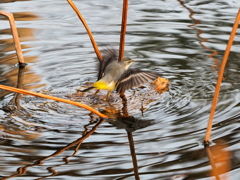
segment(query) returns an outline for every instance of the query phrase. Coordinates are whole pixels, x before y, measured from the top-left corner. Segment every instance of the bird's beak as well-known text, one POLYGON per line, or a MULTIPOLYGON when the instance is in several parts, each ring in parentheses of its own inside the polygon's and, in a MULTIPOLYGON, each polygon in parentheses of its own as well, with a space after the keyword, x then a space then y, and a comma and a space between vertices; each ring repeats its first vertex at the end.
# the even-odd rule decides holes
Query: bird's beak
POLYGON ((133 62, 137 62, 139 61, 133 60, 131 61, 133 62))

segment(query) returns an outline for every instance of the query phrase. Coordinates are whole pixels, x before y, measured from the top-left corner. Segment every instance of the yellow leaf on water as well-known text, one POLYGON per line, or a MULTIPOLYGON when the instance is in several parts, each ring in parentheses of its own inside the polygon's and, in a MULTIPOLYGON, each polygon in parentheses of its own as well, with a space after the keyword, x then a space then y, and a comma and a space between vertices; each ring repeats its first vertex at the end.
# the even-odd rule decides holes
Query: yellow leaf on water
POLYGON ((168 88, 169 80, 161 77, 159 77, 154 81, 151 83, 154 85, 156 92, 157 90, 159 94, 160 92, 160 94, 168 90, 168 88))

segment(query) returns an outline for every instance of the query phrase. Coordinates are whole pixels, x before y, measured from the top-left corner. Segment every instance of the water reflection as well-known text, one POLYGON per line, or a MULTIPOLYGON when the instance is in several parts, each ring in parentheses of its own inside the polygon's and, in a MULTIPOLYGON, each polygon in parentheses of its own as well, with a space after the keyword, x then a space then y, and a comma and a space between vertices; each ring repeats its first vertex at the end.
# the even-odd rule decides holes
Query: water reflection
MULTIPOLYGON (((21 108, 19 100, 20 100, 21 96, 21 94, 17 93, 16 93, 12 100, 8 103, 10 104, 4 106, 3 109, 6 111, 13 111, 9 109, 11 109, 11 107, 15 107, 15 106, 19 109, 21 108)), ((25 67, 19 67, 18 70, 19 68, 17 79, 17 88, 23 89, 21 88, 23 88, 24 68, 25 67)))
MULTIPOLYGON (((68 157, 69 158, 75 155, 78 151, 80 147, 84 140, 90 136, 104 120, 100 120, 88 133, 87 130, 84 131, 82 137, 76 140, 64 147, 60 149, 59 149, 52 154, 48 156, 44 157, 39 160, 36 160, 34 164, 27 165, 23 167, 19 167, 17 171, 17 174, 15 174, 9 177, 4 178, 2 179, 6 179, 23 175, 26 173, 29 167, 33 167, 42 165, 47 159, 52 158, 63 153, 63 152, 67 150, 75 145, 77 145, 76 149, 75 147, 75 151, 72 155, 64 157, 63 160, 66 163, 55 165, 57 166, 48 167, 49 172, 52 173, 50 176, 40 176, 43 178, 51 177, 58 174, 58 172, 54 170, 54 168, 66 165, 69 163, 68 157)), ((93 123, 91 122, 89 122, 91 123, 86 126, 88 126, 93 123)))
MULTIPOLYGON (((29 168, 32 167, 40 166, 40 165, 44 164, 47 159, 53 158, 63 153, 74 146, 76 146, 72 155, 65 156, 65 157, 61 159, 65 162, 64 163, 58 162, 61 163, 47 168, 50 174, 52 175, 46 176, 41 176, 41 178, 45 178, 54 176, 58 174, 58 171, 54 168, 62 169, 58 167, 60 167, 68 165, 71 161, 70 158, 75 156, 75 155, 80 153, 81 155, 81 150, 79 153, 79 151, 84 140, 86 139, 94 133, 98 127, 102 124, 104 120, 93 120, 88 123, 90 124, 85 125, 85 130, 82 134, 82 137, 70 143, 64 147, 59 149, 52 154, 48 156, 46 156, 38 160, 35 160, 34 164, 30 164, 22 167, 17 168, 17 173, 7 177, 1 179, 7 179, 20 176, 21 175, 23 175, 27 173, 29 168), (95 124, 91 129, 92 130, 88 130, 88 126, 95 124)), ((132 157, 132 158, 134 169, 136 179, 139 179, 138 170, 137 160, 134 146, 134 142, 132 132, 128 132, 129 128, 126 128, 129 142, 130 150, 132 157)), ((128 122, 127 124, 131 123, 131 120, 130 121, 128 117, 122 118, 124 117, 119 118, 115 115, 116 118, 115 121, 119 121, 119 119, 121 119, 121 123, 124 121, 122 120, 127 118, 128 122)), ((137 120, 133 117, 129 118, 132 119, 137 120)))
POLYGON ((17 1, 32 1, 30 0, 1 0, 0 4, 1 3, 11 3, 17 1))
POLYGON ((224 141, 220 140, 220 142, 217 142, 214 146, 208 147, 206 147, 206 149, 210 163, 212 167, 211 175, 214 176, 215 176, 216 180, 220 180, 220 179, 224 180, 225 179, 229 179, 229 177, 226 173, 231 169, 230 167, 231 163, 230 161, 231 157, 229 151, 227 150, 228 148, 227 143, 224 141))
POLYGON ((220 63, 218 59, 214 57, 219 54, 218 53, 216 50, 208 48, 207 46, 202 43, 207 42, 208 42, 208 39, 206 38, 201 37, 201 35, 203 32, 201 29, 197 28, 197 25, 202 24, 200 20, 195 19, 194 16, 195 12, 190 8, 186 6, 184 2, 180 0, 178 0, 181 5, 188 10, 190 14, 189 13, 189 17, 193 20, 194 24, 188 26, 196 30, 197 32, 197 36, 200 40, 199 43, 202 47, 203 48, 212 52, 213 53, 208 56, 208 57, 212 58, 214 60, 215 66, 212 67, 217 68, 221 67, 220 66, 220 63))
MULTIPOLYGON (((32 71, 30 66, 26 67, 25 69, 19 68, 16 65, 18 61, 16 55, 15 49, 12 36, 9 39, 9 35, 12 35, 11 28, 6 28, 8 29, 4 29, 0 30, 0 32, 3 38, 1 41, 2 46, 0 47, 1 49, 0 58, 0 62, 2 65, 0 68, 0 72, 2 75, 0 78, 0 82, 11 86, 16 86, 20 88, 26 89, 30 89, 40 87, 43 85, 32 85, 38 83, 41 79, 41 77, 34 72, 32 71), (22 74, 25 74, 25 78, 23 77, 24 75, 22 74)), ((18 33, 22 45, 21 46, 23 51, 25 61, 26 62, 30 64, 36 62, 37 56, 32 56, 26 55, 33 46, 25 44, 24 42, 28 42, 31 41, 36 40, 35 36, 34 38, 35 30, 30 28, 17 28, 18 33)), ((18 15, 18 13, 14 14, 16 20, 30 21, 37 20, 38 16, 33 13, 27 12, 23 13, 19 13, 22 15, 18 15)), ((4 98, 3 97, 10 92, 8 92, 1 90, 2 92, 0 96, 0 98, 4 98)), ((15 99, 19 99, 20 95, 17 95, 17 98, 13 98, 15 99)))
MULTIPOLYGON (((17 173, 12 175, 8 177, 3 178, 3 179, 7 179, 20 176, 26 174, 29 168, 42 165, 46 160, 54 157, 59 155, 63 153, 67 150, 74 146, 76 146, 72 155, 64 157, 63 159, 64 163, 58 164, 47 168, 48 170, 51 174, 50 176, 40 176, 43 178, 51 177, 57 175, 58 171, 54 169, 59 167, 68 165, 70 162, 69 158, 70 158, 76 155, 79 151, 84 140, 86 139, 94 133, 98 127, 102 124, 104 120, 102 119, 100 120, 96 119, 90 114, 91 121, 86 125, 84 127, 85 131, 83 131, 82 136, 82 137, 70 143, 64 147, 59 149, 52 154, 35 161, 34 164, 30 164, 23 167, 19 167, 17 170, 17 173), (94 125, 92 124, 97 124, 93 126, 91 130, 89 130, 89 126, 94 125)), ((118 128, 125 129, 127 133, 129 144, 131 154, 133 163, 135 178, 135 179, 139 179, 138 168, 137 160, 135 150, 133 137, 132 132, 139 129, 144 128, 152 123, 148 120, 142 120, 135 118, 132 116, 128 116, 127 104, 127 100, 124 94, 121 94, 123 105, 123 114, 118 113, 116 114, 112 114, 112 112, 116 112, 118 111, 112 109, 112 110, 107 112, 108 116, 112 118, 107 119, 108 123, 112 124, 118 128)))
POLYGON ((15 19, 18 21, 32 21, 40 19, 39 18, 39 16, 33 13, 25 12, 18 12, 20 13, 15 13, 13 14, 15 19))

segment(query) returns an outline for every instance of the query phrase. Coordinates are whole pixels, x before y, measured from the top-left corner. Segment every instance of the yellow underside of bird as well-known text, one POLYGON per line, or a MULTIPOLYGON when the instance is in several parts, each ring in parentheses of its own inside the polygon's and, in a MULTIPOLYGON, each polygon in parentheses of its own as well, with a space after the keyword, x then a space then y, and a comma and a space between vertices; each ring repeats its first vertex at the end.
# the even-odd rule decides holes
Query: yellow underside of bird
POLYGON ((94 89, 95 88, 98 89, 102 89, 112 91, 115 89, 116 83, 113 81, 109 83, 107 83, 101 80, 98 81, 93 84, 94 89))

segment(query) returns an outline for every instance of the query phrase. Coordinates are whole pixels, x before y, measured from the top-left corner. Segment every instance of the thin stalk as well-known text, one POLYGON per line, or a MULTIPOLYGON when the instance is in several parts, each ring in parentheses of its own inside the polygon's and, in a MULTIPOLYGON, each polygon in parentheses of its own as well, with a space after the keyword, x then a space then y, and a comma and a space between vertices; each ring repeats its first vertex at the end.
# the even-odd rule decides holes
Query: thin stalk
POLYGON ((2 15, 7 17, 10 24, 11 29, 13 38, 16 51, 16 52, 18 59, 19 66, 23 66, 23 67, 27 65, 25 64, 23 56, 21 47, 19 38, 16 26, 14 19, 14 17, 12 13, 7 12, 3 11, 0 11, 0 15, 2 15))
POLYGON ((107 116, 92 108, 91 107, 84 104, 73 101, 60 98, 55 97, 34 92, 20 89, 7 86, 1 85, 0 84, 0 89, 2 89, 10 91, 19 93, 23 94, 30 95, 43 98, 49 99, 57 101, 62 102, 76 106, 86 109, 99 116, 100 117, 104 118, 108 118, 107 116))
POLYGON ((96 42, 95 41, 91 31, 83 17, 80 12, 72 1, 73 0, 67 0, 67 1, 72 8, 75 12, 83 24, 88 34, 91 41, 92 45, 99 60, 100 61, 102 60, 102 56, 99 50, 96 42))
POLYGON ((210 115, 207 128, 205 137, 204 142, 205 144, 209 144, 212 128, 214 116, 219 95, 221 83, 223 78, 224 71, 228 58, 233 41, 238 27, 238 24, 240 20, 240 8, 236 17, 235 23, 234 23, 232 31, 228 42, 225 52, 219 72, 218 77, 218 78, 217 82, 213 99, 212 104, 211 110, 210 111, 210 115))
POLYGON ((128 0, 123 0, 122 18, 121 31, 120 38, 119 53, 119 57, 118 62, 122 61, 120 60, 123 59, 124 55, 124 48, 125 42, 126 28, 127 22, 128 6, 128 0))

